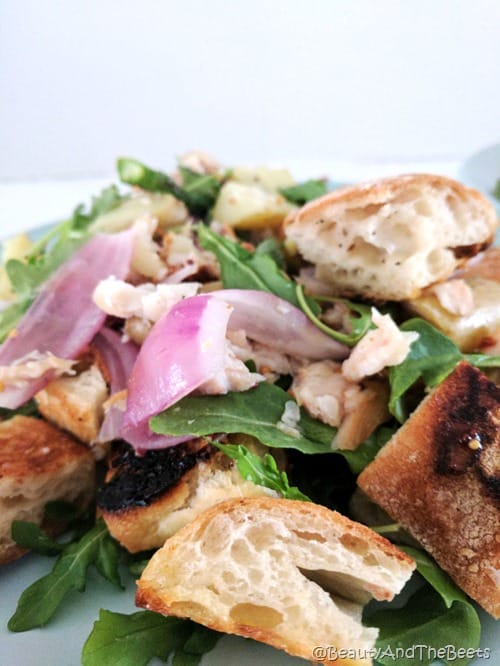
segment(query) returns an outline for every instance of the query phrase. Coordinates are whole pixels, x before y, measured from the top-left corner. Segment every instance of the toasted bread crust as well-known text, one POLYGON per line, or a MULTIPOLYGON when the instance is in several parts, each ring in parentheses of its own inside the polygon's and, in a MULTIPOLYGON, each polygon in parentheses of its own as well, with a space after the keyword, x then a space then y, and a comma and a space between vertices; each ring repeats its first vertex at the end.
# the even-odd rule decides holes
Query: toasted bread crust
POLYGON ((43 389, 36 394, 35 398, 40 412, 45 418, 61 428, 69 432, 83 442, 89 444, 97 438, 103 415, 103 404, 108 395, 108 391, 105 381, 99 369, 96 365, 88 368, 76 376, 58 378, 52 381, 43 389))
POLYGON ((500 615, 500 500, 499 496, 500 446, 500 389, 476 369, 462 361, 455 370, 419 407, 368 467, 359 476, 358 483, 364 492, 415 537, 464 591, 497 619, 500 615))
POLYGON ((494 207, 482 194, 446 177, 429 174, 408 174, 336 190, 307 204, 302 208, 289 214, 284 223, 284 234, 295 242, 301 255, 316 266, 316 276, 338 294, 350 297, 360 296, 378 301, 416 298, 424 287, 448 277, 469 258, 489 246, 493 240, 498 221, 494 207))
POLYGON ((456 196, 464 201, 473 200, 492 224, 492 233, 496 225, 496 216, 489 201, 478 190, 470 188, 455 180, 445 176, 434 174, 420 173, 416 174, 405 174, 383 178, 378 180, 340 188, 308 203, 299 211, 293 211, 285 220, 285 226, 290 224, 294 221, 294 217, 300 213, 300 218, 305 221, 319 219, 327 204, 342 203, 354 203, 358 206, 362 206, 367 204, 384 202, 398 195, 409 187, 416 187, 429 186, 438 189, 445 187, 450 189, 456 196))
MULTIPOLYGON (((140 460, 135 457, 127 458, 125 463, 111 468, 106 479, 108 485, 118 473, 125 473, 131 482, 126 485, 126 490, 115 494, 119 505, 110 505, 103 493, 98 494, 98 506, 112 536, 132 553, 161 547, 168 538, 202 511, 216 503, 235 496, 258 496, 270 491, 243 479, 231 460, 221 452, 207 446, 207 440, 197 439, 161 453, 161 466, 165 475, 164 480, 159 477, 157 489, 148 497, 144 496, 143 479, 138 479, 137 475, 146 476, 147 470, 141 471, 140 460)), ((147 483, 150 490, 153 484, 147 483)))
MULTIPOLYGON (((11 419, 0 423, 0 563, 5 563, 16 559, 25 552, 13 542, 10 536, 11 522, 16 519, 31 521, 42 525, 45 503, 55 500, 64 500, 76 503, 78 507, 83 508, 89 503, 93 495, 95 482, 95 464, 93 456, 86 448, 58 429, 42 420, 24 416, 16 416, 11 419)), ((56 526, 46 525, 53 533, 57 530, 56 526)))
MULTIPOLYGON (((137 605, 164 614, 190 618, 215 630, 251 638, 261 641, 294 655, 313 660, 312 646, 300 637, 290 638, 259 617, 252 626, 235 618, 231 615, 223 617, 206 604, 189 596, 182 583, 187 584, 183 573, 178 580, 172 581, 168 567, 175 568, 179 559, 178 549, 190 544, 200 543, 212 535, 216 543, 227 536, 216 537, 220 528, 226 532, 232 524, 235 529, 249 521, 258 525, 270 515, 279 524, 296 532, 299 538, 312 542, 326 540, 329 532, 335 533, 340 540, 346 539, 346 543, 360 544, 382 557, 382 553, 392 560, 394 568, 407 579, 414 567, 414 561, 386 540, 368 528, 324 507, 307 502, 272 498, 246 498, 226 501, 207 510, 167 541, 165 545, 155 556, 139 581, 136 597, 137 605), (319 523, 324 525, 325 533, 317 534, 319 523)), ((383 588, 365 581, 365 589, 378 599, 391 599, 396 590, 383 588)), ((340 659, 326 662, 347 665, 371 663, 369 659, 340 659)), ((207 559, 206 567, 221 565, 217 562, 207 559)), ((264 549, 273 552, 273 544, 267 544, 264 549)), ((267 561, 267 566, 272 566, 272 557, 267 561)), ((282 585, 287 587, 287 579, 282 580, 282 585)), ((267 572, 261 571, 265 581, 267 572)), ((244 594, 240 602, 245 606, 244 594)), ((268 605, 272 608, 272 594, 268 605)), ((360 577, 364 574, 356 572, 360 577)))

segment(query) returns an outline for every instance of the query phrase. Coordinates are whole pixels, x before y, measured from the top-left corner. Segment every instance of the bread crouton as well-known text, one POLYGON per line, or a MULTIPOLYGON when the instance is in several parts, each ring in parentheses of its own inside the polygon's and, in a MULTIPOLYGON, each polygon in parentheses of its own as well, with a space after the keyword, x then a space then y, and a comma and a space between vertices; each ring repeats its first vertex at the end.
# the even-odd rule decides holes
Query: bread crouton
POLYGON ((482 373, 465 362, 461 362, 450 376, 426 398, 373 461, 358 477, 358 484, 365 493, 408 531, 435 559, 463 590, 495 618, 500 616, 500 389, 482 373))
POLYGON ((427 174, 414 174, 387 178, 371 183, 339 189, 315 200, 288 216, 284 224, 286 238, 295 243, 302 258, 315 265, 317 279, 331 285, 336 294, 351 297, 359 296, 375 300, 402 300, 416 297, 422 289, 436 282, 447 279, 465 260, 490 245, 493 240, 498 221, 493 205, 480 193, 448 178, 427 174))
POLYGON ((190 618, 215 630, 253 638, 305 659, 314 660, 314 647, 320 645, 351 649, 357 657, 324 662, 348 665, 371 663, 368 650, 374 646, 378 631, 361 625, 362 606, 372 597, 388 600, 401 590, 414 568, 413 560, 368 528, 324 507, 307 502, 267 497, 229 500, 204 512, 165 543, 164 547, 154 554, 138 582, 137 605, 164 614, 190 618), (366 659, 361 653, 366 649, 366 659))
POLYGON ((112 464, 105 484, 98 493, 97 504, 112 536, 131 552, 158 548, 179 529, 191 521, 201 512, 219 502, 234 497, 250 497, 276 494, 270 490, 243 479, 234 462, 222 453, 210 446, 207 440, 198 439, 159 451, 149 451, 138 457, 130 448, 123 452, 112 464))
POLYGON ((90 444, 97 438, 103 417, 103 404, 108 396, 108 389, 105 379, 96 365, 92 365, 77 375, 60 377, 52 381, 34 396, 40 412, 45 418, 73 435, 81 441, 90 444))
POLYGON ((11 539, 11 525, 14 520, 28 521, 43 525, 45 505, 50 501, 61 500, 73 503, 79 508, 85 508, 93 497, 95 485, 95 461, 89 450, 55 427, 39 419, 19 415, 0 423, 0 563, 5 563, 16 559, 26 552, 11 539))

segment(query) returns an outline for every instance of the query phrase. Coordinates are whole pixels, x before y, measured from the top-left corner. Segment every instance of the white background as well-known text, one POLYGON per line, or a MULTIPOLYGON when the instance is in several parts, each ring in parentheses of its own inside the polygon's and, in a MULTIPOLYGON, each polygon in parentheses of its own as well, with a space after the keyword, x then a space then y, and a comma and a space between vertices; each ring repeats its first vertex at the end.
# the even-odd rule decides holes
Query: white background
POLYGON ((376 162, 422 160, 457 160, 500 139, 500 7, 497 0, 232 0, 133 1, 103 0, 0 0, 0 182, 38 178, 102 176, 112 172, 117 154, 130 154, 158 166, 168 166, 173 157, 191 148, 202 148, 217 155, 225 162, 376 162))

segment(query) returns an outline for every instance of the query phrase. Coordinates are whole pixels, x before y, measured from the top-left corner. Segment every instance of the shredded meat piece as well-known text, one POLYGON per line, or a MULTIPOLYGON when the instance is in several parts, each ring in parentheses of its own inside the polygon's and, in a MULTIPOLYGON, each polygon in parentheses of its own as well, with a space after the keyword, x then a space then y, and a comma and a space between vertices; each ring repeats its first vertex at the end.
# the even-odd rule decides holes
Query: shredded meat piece
POLYGON ((376 327, 374 330, 370 330, 358 343, 353 349, 350 356, 343 362, 342 373, 346 379, 356 382, 365 377, 373 375, 381 371, 386 367, 397 365, 403 362, 409 352, 411 344, 419 337, 417 332, 402 332, 389 315, 382 315, 376 308, 372 308, 372 320, 376 327))

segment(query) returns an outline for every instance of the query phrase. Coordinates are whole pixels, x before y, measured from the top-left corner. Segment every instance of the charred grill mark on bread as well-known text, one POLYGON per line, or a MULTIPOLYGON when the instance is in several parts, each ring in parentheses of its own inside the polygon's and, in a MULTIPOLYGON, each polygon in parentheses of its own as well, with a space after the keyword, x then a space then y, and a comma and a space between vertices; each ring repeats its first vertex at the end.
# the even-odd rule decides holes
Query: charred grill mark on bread
POLYGON ((458 400, 455 394, 443 394, 441 407, 443 418, 435 421, 434 430, 434 438, 436 445, 436 471, 440 474, 448 474, 463 475, 471 466, 477 472, 480 479, 496 502, 500 503, 500 470, 498 466, 498 434, 499 429, 498 416, 500 401, 500 388, 468 364, 462 363, 455 374, 456 388, 467 400, 458 400), (497 448, 496 457, 494 453, 495 444, 497 448), (493 465, 495 458, 497 459, 497 465, 493 465))
POLYGON ((121 444, 121 450, 117 452, 111 462, 111 467, 106 483, 99 489, 97 497, 97 507, 108 512, 118 512, 133 507, 144 507, 150 505, 162 495, 172 489, 186 473, 192 469, 198 462, 208 460, 214 452, 206 440, 198 440, 159 450, 150 450, 140 457, 127 445, 121 444))
POLYGON ((414 411, 406 422, 358 477, 359 487, 418 541, 465 592, 495 618, 500 618, 500 505, 498 499, 498 476, 500 465, 500 390, 483 373, 462 361, 456 368, 414 411))
POLYGON ((255 497, 275 495, 274 491, 265 488, 243 478, 234 462, 220 451, 211 446, 209 439, 201 438, 166 449, 148 452, 143 456, 138 456, 130 449, 116 456, 108 474, 108 481, 98 494, 97 504, 112 536, 132 553, 161 547, 167 539, 202 512, 216 504, 233 497, 255 497))

